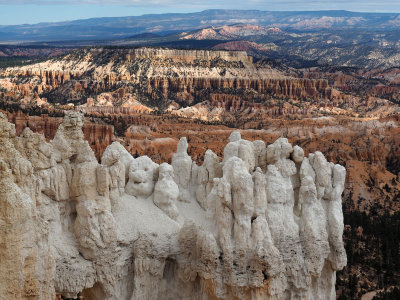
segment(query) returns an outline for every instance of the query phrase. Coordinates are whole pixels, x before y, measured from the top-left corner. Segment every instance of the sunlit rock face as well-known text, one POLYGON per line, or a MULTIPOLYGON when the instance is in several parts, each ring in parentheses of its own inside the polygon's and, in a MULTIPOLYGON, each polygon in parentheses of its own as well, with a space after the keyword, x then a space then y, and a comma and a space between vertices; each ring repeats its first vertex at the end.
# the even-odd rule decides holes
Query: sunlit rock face
POLYGON ((224 161, 208 149, 203 166, 197 166, 187 154, 187 141, 182 137, 171 165, 165 163, 158 165, 146 157, 133 158, 121 145, 115 142, 107 148, 99 165, 82 133, 83 118, 77 112, 68 112, 54 139, 47 143, 42 136, 27 129, 17 138, 13 125, 0 113, 0 270, 0 299, 54 299, 56 293, 73 298, 80 292, 88 299, 125 299, 129 300, 156 299, 335 299, 335 273, 346 265, 346 256, 342 240, 343 220, 341 201, 346 171, 342 166, 329 163, 320 151, 306 156, 299 146, 292 147, 284 137, 269 145, 261 141, 250 142, 242 139, 239 132, 233 132, 224 151, 224 161))

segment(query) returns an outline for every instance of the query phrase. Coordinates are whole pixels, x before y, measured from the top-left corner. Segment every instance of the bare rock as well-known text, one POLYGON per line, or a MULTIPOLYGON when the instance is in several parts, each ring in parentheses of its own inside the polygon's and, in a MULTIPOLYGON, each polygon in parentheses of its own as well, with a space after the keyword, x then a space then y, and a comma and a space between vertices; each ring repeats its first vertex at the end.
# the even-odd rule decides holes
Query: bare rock
POLYGON ((155 183, 158 178, 158 165, 150 160, 147 156, 142 156, 132 161, 129 167, 129 180, 127 184, 125 189, 126 193, 136 197, 148 197, 153 194, 155 183))
POLYGON ((0 250, 0 299, 54 299, 56 293, 75 298, 80 291, 88 299, 183 299, 335 299, 335 285, 336 271, 341 270, 347 262, 342 236, 343 232, 342 194, 346 176, 345 168, 328 162, 322 153, 317 152, 306 157, 300 147, 293 147, 282 137, 267 147, 263 141, 250 142, 242 139, 238 131, 233 132, 225 149, 223 163, 210 149, 206 152, 203 166, 196 166, 188 156, 186 139, 181 139, 171 165, 165 163, 158 165, 145 156, 134 159, 118 142, 105 149, 100 165, 82 134, 83 118, 78 112, 68 112, 53 139, 48 144, 41 136, 26 129, 17 138, 13 127, 0 112, 0 239, 2 243, 0 250))
POLYGON ((179 190, 178 186, 173 179, 173 170, 172 166, 166 163, 162 163, 159 168, 159 178, 155 186, 153 197, 153 202, 172 219, 176 220, 179 216, 179 212, 176 206, 176 202, 179 196, 179 190))

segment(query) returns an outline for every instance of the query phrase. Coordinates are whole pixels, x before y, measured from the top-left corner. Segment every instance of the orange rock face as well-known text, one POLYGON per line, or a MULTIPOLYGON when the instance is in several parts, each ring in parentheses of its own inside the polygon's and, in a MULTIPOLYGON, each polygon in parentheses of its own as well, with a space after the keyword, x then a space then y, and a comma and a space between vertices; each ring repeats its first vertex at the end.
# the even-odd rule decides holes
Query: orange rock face
MULTIPOLYGON (((201 90, 209 89, 213 90, 228 89, 235 89, 237 94, 242 90, 252 90, 256 92, 255 96, 260 99, 260 101, 273 98, 278 98, 305 99, 309 98, 318 99, 332 99, 336 97, 326 80, 295 79, 291 78, 285 79, 262 79, 258 80, 254 79, 226 78, 215 79, 213 78, 151 78, 147 86, 149 91, 152 91, 153 89, 162 90, 164 95, 168 95, 168 93, 185 93, 193 98, 198 98, 201 90)), ((241 96, 240 94, 236 97, 242 100, 251 100, 255 95, 241 96)), ((225 95, 230 95, 221 93, 221 101, 225 95)))
POLYGON ((59 58, 36 64, 21 67, 9 68, 0 72, 0 82, 6 91, 0 91, 0 97, 8 98, 28 104, 33 103, 50 106, 56 103, 80 106, 80 110, 88 113, 121 114, 148 113, 164 110, 174 103, 174 114, 185 117, 239 124, 249 120, 280 116, 291 119, 298 119, 311 116, 336 115, 379 117, 389 115, 396 111, 391 101, 398 99, 398 88, 395 84, 400 78, 395 70, 383 72, 370 72, 314 69, 298 70, 289 69, 284 71, 274 68, 262 61, 253 62, 253 58, 242 51, 224 51, 153 49, 148 48, 130 49, 96 49, 80 49, 59 58), (388 79, 390 84, 382 84, 381 76, 388 79), (194 110, 186 109, 198 105, 194 110))
MULTIPOLYGON (((16 114, 7 113, 9 122, 15 123, 16 133, 17 135, 21 134, 25 127, 29 127, 35 132, 42 133, 48 140, 53 139, 59 125, 62 121, 62 118, 49 117, 48 115, 34 116, 28 116, 20 112, 16 114)), ((98 158, 102 155, 105 149, 114 139, 114 130, 113 126, 93 123, 86 121, 83 126, 83 130, 85 138, 86 139, 98 158)))
POLYGON ((73 102, 92 107, 100 106, 129 107, 141 101, 161 109, 172 100, 183 106, 192 105, 205 101, 217 106, 230 108, 229 99, 235 98, 236 106, 246 109, 249 103, 258 103, 253 107, 261 109, 280 108, 276 102, 286 100, 321 103, 329 102, 331 106, 337 106, 345 101, 346 95, 333 89, 325 79, 301 78, 286 75, 280 71, 264 65, 254 64, 252 57, 241 51, 171 50, 141 48, 143 49, 89 49, 76 51, 61 58, 27 66, 5 69, 0 76, 8 80, 7 91, 14 93, 14 98, 35 97, 34 92, 39 97, 48 98, 48 103, 64 103, 73 102), (21 84, 17 78, 23 78, 25 83, 21 84))

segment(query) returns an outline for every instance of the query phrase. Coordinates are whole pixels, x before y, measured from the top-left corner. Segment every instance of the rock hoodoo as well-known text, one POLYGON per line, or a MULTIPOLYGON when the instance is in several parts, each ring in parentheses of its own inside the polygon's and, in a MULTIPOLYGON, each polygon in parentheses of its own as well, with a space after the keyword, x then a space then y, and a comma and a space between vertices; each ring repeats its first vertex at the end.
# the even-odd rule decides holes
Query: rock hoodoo
POLYGON ((56 292, 70 298, 80 293, 88 299, 335 299, 335 273, 346 265, 346 256, 342 240, 343 224, 341 202, 346 170, 341 166, 327 162, 322 153, 317 152, 306 157, 299 146, 292 147, 284 137, 267 146, 263 141, 250 142, 242 139, 239 132, 232 133, 222 162, 211 150, 207 151, 203 165, 198 167, 187 154, 187 141, 182 137, 171 165, 165 163, 158 165, 146 157, 134 158, 116 141, 106 149, 99 165, 82 132, 83 118, 77 112, 68 112, 52 141, 47 143, 41 135, 26 128, 20 136, 16 136, 14 126, 0 113, 0 270, 0 299, 55 299, 56 292))
POLYGON ((265 65, 259 65, 243 51, 186 50, 146 48, 128 49, 113 49, 95 48, 78 50, 57 58, 51 59, 45 62, 21 67, 8 68, 0 73, 1 77, 5 78, 3 84, 11 94, 20 99, 27 97, 33 100, 42 97, 46 103, 67 103, 86 104, 82 108, 85 112, 122 113, 133 111, 152 111, 151 107, 142 107, 139 102, 146 104, 149 100, 159 107, 172 100, 186 107, 207 100, 212 107, 224 108, 228 111, 239 111, 251 107, 269 110, 276 107, 275 99, 289 99, 305 101, 313 99, 320 103, 328 102, 336 106, 343 101, 344 95, 330 86, 327 80, 291 77, 278 70, 265 65), (17 76, 25 79, 23 84, 16 81, 17 76))

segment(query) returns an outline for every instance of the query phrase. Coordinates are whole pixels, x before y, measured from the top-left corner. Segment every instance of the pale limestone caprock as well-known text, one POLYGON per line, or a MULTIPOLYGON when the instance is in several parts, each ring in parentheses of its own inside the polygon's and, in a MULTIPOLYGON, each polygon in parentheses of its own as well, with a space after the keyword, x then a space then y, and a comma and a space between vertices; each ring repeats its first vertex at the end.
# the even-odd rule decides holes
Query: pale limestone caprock
POLYGON ((343 244, 343 219, 341 201, 346 171, 342 166, 329 163, 319 151, 306 157, 299 146, 292 147, 284 137, 269 145, 261 141, 251 142, 242 139, 238 131, 232 133, 223 162, 210 150, 206 151, 204 165, 196 166, 187 153, 187 141, 182 137, 171 165, 165 163, 158 165, 146 157, 133 158, 120 144, 114 143, 107 148, 99 164, 82 133, 83 118, 79 113, 68 111, 54 139, 47 143, 43 137, 27 129, 17 138, 14 127, 0 112, 0 299, 37 299, 54 300, 56 293, 73 298, 81 291, 85 299, 131 300, 156 299, 208 300, 215 299, 309 299, 318 300, 335 299, 335 273, 346 265, 346 255, 343 244))

